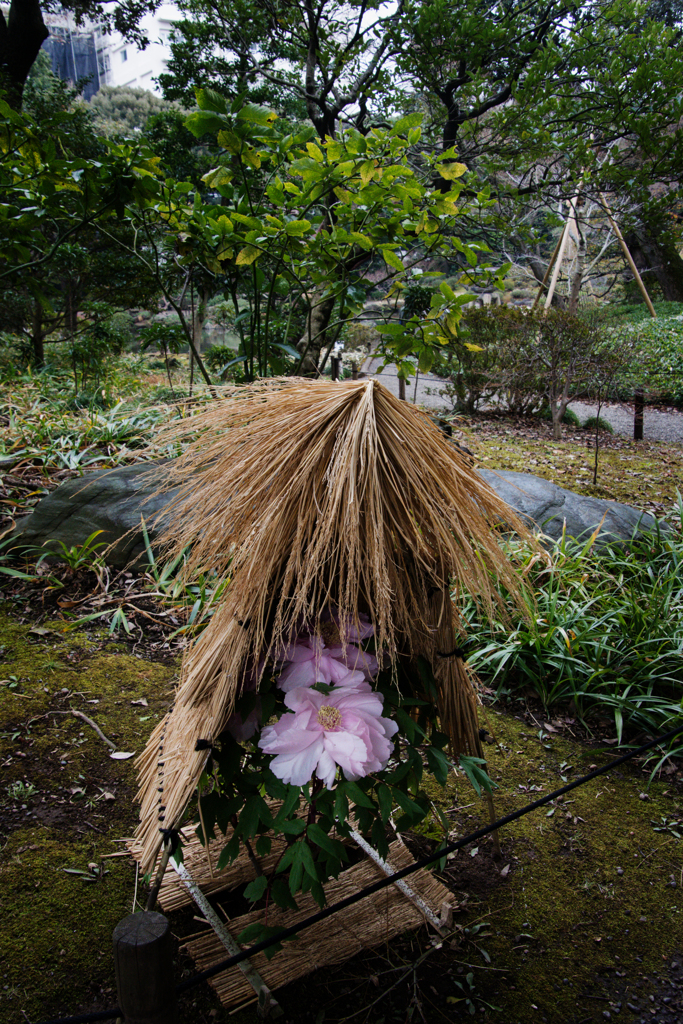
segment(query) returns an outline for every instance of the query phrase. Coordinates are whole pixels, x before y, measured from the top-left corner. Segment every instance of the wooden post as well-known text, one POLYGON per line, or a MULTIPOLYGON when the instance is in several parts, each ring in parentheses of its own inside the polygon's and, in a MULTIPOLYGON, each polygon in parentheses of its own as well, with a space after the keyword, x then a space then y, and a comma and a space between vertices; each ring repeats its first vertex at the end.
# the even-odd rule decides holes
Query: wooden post
POLYGON ((559 237, 552 255, 549 262, 543 278, 538 290, 531 308, 532 312, 536 308, 549 276, 551 272, 560 249, 564 236, 566 228, 566 223, 559 237))
POLYGON ((340 377, 340 368, 341 358, 332 355, 331 360, 331 379, 334 381, 338 381, 340 377))
POLYGON ((651 316, 656 319, 656 313, 644 283, 634 261, 618 225, 613 216, 610 208, 602 192, 599 195, 611 226, 619 242, 630 269, 637 283, 651 316))
POLYGON ((643 388, 637 388, 635 392, 634 401, 634 440, 643 440, 644 420, 644 393, 643 388))
POLYGON ((352 379, 357 381, 358 377, 358 363, 354 361, 353 361, 351 365, 352 371, 352 379))
POLYGON ((404 378, 400 377, 398 379, 399 395, 399 399, 406 402, 406 383, 404 378))
POLYGON ((165 916, 156 912, 145 911, 128 915, 116 927, 113 934, 113 940, 118 1000, 125 1024, 179 1024, 173 973, 173 951, 169 922, 165 916))

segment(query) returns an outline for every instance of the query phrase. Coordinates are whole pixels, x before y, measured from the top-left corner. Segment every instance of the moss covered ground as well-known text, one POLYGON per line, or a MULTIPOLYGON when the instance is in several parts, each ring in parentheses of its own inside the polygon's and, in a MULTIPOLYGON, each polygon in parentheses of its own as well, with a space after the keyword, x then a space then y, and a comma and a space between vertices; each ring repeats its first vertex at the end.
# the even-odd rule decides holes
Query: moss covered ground
MULTIPOLYGON (((583 787, 553 806, 533 813, 503 830, 501 862, 494 861, 490 839, 450 860, 442 876, 456 895, 455 935, 438 950, 424 930, 357 958, 332 973, 322 971, 282 990, 279 997, 291 1021, 404 1021, 409 1007, 426 1021, 470 1019, 471 1008, 481 1020, 562 1024, 603 1020, 610 1007, 625 1021, 640 1019, 626 1008, 636 994, 643 1001, 683 942, 681 886, 683 851, 672 824, 683 817, 679 772, 672 771, 647 787, 649 769, 637 764, 583 787)), ((2 681, 0 685, 0 832, 3 838, 0 859, 0 1023, 13 1024, 103 1008, 116 1002, 110 935, 117 922, 134 908, 136 874, 127 856, 116 856, 135 824, 133 761, 111 760, 109 749, 87 724, 64 711, 82 710, 122 751, 139 751, 170 696, 177 663, 152 661, 98 633, 65 632, 62 620, 42 623, 38 630, 15 613, 0 615, 2 681)), ((497 783, 496 811, 503 815, 614 756, 613 746, 576 737, 577 724, 562 716, 549 723, 521 704, 485 709, 485 725, 497 739, 486 746, 492 776, 497 783)), ((463 836, 486 820, 486 810, 463 777, 453 778, 445 792, 433 785, 432 796, 452 821, 451 835, 463 836)), ((229 1018, 204 986, 183 1002, 183 1021, 255 1021, 251 1008, 229 1018)), ((192 911, 170 916, 175 936, 197 930, 192 911)), ((417 854, 429 848, 429 839, 417 834, 411 841, 417 854)), ((193 968, 180 952, 177 963, 178 975, 193 968)))
POLYGON ((0 934, 0 1022, 33 1020, 112 1002, 111 931, 119 919, 132 910, 136 876, 128 858, 115 856, 132 827, 135 775, 132 760, 113 760, 107 747, 90 726, 70 713, 71 709, 83 711, 124 752, 140 751, 155 720, 168 701, 176 666, 139 659, 109 640, 65 631, 64 621, 44 622, 37 629, 6 614, 0 614, 0 762, 2 769, 0 788, 0 904, 3 924, 0 934))

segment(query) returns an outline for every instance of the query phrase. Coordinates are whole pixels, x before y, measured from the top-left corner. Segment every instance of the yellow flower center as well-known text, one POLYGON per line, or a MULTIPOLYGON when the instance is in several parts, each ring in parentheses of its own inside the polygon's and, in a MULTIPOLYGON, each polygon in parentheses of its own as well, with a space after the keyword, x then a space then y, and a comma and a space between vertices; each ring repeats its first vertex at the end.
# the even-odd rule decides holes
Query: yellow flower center
POLYGON ((342 717, 341 713, 337 708, 326 705, 322 705, 318 713, 317 720, 322 725, 325 730, 333 730, 339 727, 342 717))
POLYGON ((319 623, 319 633, 324 642, 328 647, 337 646, 340 644, 340 634, 338 626, 332 621, 328 621, 319 623))

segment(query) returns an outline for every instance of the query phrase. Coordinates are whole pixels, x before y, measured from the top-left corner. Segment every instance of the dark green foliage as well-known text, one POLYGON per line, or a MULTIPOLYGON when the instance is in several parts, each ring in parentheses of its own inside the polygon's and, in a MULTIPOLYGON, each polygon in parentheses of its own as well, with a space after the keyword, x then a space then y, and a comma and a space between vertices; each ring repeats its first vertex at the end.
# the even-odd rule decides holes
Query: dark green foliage
POLYGON ((214 140, 211 136, 199 143, 197 139, 185 126, 186 114, 174 107, 167 108, 149 116, 143 126, 142 137, 148 142, 154 153, 159 158, 162 174, 180 181, 189 181, 199 188, 202 176, 212 167, 216 156, 209 151, 214 140))
MULTIPOLYGON (((577 427, 581 426, 581 421, 575 412, 571 409, 567 409, 562 417, 561 421, 564 425, 568 425, 577 427)), ((548 406, 543 406, 536 414, 538 418, 552 423, 552 412, 548 406)))
POLYGON ((229 367, 229 365, 235 361, 236 355, 234 348, 224 345, 214 345, 204 353, 204 361, 211 371, 217 376, 222 377, 229 367))
POLYGON ((583 422, 583 427, 585 430, 595 432, 596 428, 607 432, 613 435, 614 431, 612 425, 602 417, 591 416, 583 422))

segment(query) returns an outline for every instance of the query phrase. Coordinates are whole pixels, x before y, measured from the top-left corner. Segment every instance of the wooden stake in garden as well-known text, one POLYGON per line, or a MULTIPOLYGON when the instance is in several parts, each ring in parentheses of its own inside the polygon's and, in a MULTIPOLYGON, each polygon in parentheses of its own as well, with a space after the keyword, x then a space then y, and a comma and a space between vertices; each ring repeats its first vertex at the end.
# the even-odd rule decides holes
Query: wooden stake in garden
POLYGON ((499 542, 499 530, 514 531, 534 544, 526 528, 423 412, 395 397, 375 380, 339 383, 286 377, 223 390, 225 398, 191 418, 167 426, 163 437, 183 452, 164 470, 163 489, 177 488, 164 545, 165 554, 187 550, 184 572, 189 580, 204 572, 225 586, 220 606, 185 658, 173 708, 155 730, 139 762, 140 778, 142 870, 150 871, 164 831, 178 826, 209 755, 244 687, 248 670, 263 672, 273 652, 291 641, 305 621, 314 631, 324 611, 335 608, 342 646, 364 612, 373 624, 377 648, 391 664, 429 657, 440 689, 439 707, 454 753, 480 753, 475 691, 461 658, 451 659, 447 647, 465 634, 461 596, 472 595, 483 617, 505 617, 506 609, 494 583, 503 583, 508 598, 525 610, 518 576, 499 542))

